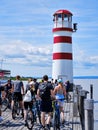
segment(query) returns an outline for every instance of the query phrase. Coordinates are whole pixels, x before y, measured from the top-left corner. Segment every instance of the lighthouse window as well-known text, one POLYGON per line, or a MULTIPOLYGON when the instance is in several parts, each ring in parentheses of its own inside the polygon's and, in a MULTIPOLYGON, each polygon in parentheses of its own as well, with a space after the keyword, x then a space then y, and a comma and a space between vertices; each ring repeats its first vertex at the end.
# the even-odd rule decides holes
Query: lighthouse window
POLYGON ((62 14, 58 14, 58 21, 61 21, 62 19, 62 14))
POLYGON ((58 14, 58 18, 61 18, 63 16, 60 14, 58 14))
POLYGON ((68 21, 71 22, 72 21, 72 17, 70 17, 72 16, 68 17, 68 21))
POLYGON ((68 17, 65 13, 64 15, 64 20, 67 21, 68 21, 68 17))
POLYGON ((54 15, 53 21, 56 21, 57 19, 56 15, 55 17, 54 15))
POLYGON ((68 17, 66 16, 68 15, 64 14, 64 18, 68 17))

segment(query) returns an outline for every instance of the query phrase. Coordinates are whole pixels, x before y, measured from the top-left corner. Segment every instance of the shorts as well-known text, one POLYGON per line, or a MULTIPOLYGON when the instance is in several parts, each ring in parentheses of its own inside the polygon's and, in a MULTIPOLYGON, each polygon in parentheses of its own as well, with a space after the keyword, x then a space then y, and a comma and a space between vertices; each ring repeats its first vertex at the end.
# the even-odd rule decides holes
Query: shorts
POLYGON ((18 101, 22 101, 23 100, 22 95, 20 92, 14 92, 12 95, 12 100, 15 100, 17 98, 18 101))
POLYGON ((62 107, 64 106, 64 100, 57 99, 59 106, 62 107))
POLYGON ((33 103, 31 102, 24 102, 24 109, 27 110, 28 110, 29 107, 31 111, 33 103))
POLYGON ((52 105, 52 101, 51 100, 49 101, 44 101, 42 100, 40 104, 40 111, 43 112, 48 112, 46 113, 51 112, 53 111, 52 105))
POLYGON ((0 98, 0 105, 2 105, 2 98, 0 98))

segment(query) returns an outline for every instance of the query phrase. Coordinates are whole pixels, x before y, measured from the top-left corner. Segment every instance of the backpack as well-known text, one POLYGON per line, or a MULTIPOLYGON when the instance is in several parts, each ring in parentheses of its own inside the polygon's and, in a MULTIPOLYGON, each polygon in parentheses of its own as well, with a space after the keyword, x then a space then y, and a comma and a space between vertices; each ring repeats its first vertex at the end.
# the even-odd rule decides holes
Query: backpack
POLYGON ((30 102, 32 99, 31 91, 29 90, 28 90, 24 97, 23 101, 26 102, 30 102))
POLYGON ((47 84, 49 83, 41 83, 39 86, 40 93, 40 97, 43 98, 46 96, 47 92, 47 84))
POLYGON ((35 98, 34 92, 32 93, 32 90, 27 90, 27 91, 25 95, 23 101, 28 102, 32 101, 32 99, 34 99, 35 98), (33 94, 33 95, 32 95, 33 94))

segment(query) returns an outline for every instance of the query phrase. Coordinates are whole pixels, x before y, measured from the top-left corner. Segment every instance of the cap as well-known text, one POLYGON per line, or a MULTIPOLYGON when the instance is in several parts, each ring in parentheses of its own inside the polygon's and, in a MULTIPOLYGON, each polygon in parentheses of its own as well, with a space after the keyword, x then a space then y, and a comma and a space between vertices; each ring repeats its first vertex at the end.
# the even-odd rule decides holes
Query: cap
POLYGON ((58 79, 58 83, 62 83, 63 82, 62 79, 58 79))

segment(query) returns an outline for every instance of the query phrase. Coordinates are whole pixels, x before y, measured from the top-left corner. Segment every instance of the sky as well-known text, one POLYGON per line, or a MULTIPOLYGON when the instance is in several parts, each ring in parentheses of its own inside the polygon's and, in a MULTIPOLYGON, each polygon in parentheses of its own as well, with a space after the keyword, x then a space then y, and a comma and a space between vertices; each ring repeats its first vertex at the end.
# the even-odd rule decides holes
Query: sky
POLYGON ((77 28, 78 28, 77 32, 72 34, 72 38, 73 60, 73 76, 94 76, 98 75, 98 1, 96 0, 40 0, 0 0, 0 68, 2 69, 6 69, 11 70, 11 76, 15 76, 18 74, 22 76, 28 76, 37 77, 42 76, 45 74, 52 76, 52 63, 53 41, 53 35, 52 31, 53 27, 53 14, 58 10, 62 9, 69 10, 73 15, 73 23, 78 23, 77 28))

